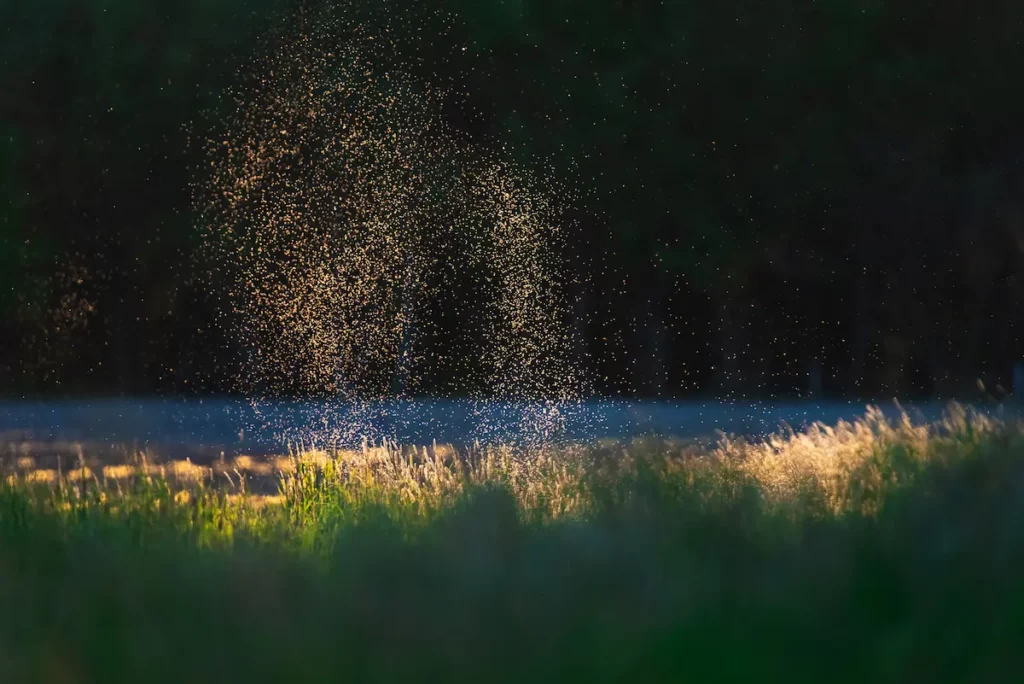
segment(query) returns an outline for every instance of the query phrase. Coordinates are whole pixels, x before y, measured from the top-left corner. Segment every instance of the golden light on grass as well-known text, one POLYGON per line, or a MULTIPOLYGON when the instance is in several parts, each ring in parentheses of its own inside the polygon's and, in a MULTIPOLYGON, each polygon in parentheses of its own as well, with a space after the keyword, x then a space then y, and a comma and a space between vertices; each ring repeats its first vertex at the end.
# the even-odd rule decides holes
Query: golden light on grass
POLYGON ((188 460, 178 460, 170 463, 167 467, 169 471, 178 481, 199 482, 212 477, 212 473, 210 469, 205 467, 199 466, 188 460))
POLYGON ((254 462, 251 456, 243 455, 239 455, 234 458, 233 465, 235 469, 242 470, 246 470, 250 468, 254 462))
POLYGON ((250 456, 240 455, 235 458, 233 464, 234 470, 245 473, 257 476, 267 476, 274 473, 274 468, 273 464, 264 460, 256 460, 250 456))
POLYGON ((133 466, 125 464, 111 465, 102 467, 102 474, 105 479, 118 480, 124 480, 129 479, 138 473, 138 469, 133 466))
POLYGON ((339 450, 334 457, 322 450, 309 450, 297 454, 296 459, 298 463, 306 465, 312 465, 322 467, 334 459, 343 460, 349 460, 362 457, 366 452, 355 450, 339 450))
MULTIPOLYGON (((316 450, 263 459, 249 458, 230 464, 246 466, 246 471, 234 468, 211 480, 213 471, 184 460, 158 466, 150 463, 106 465, 95 488, 103 494, 98 500, 131 509, 133 497, 155 497, 154 506, 191 504, 199 496, 215 508, 225 503, 255 510, 293 502, 297 511, 316 510, 316 506, 350 506, 359 501, 400 502, 405 511, 424 513, 440 510, 474 487, 500 485, 527 511, 538 512, 542 519, 577 518, 592 513, 600 487, 618 488, 645 471, 685 489, 699 482, 710 483, 715 492, 739 490, 753 484, 765 505, 786 507, 811 501, 822 514, 875 514, 886 493, 911 481, 926 464, 962 458, 996 439, 1007 448, 1024 450, 1024 426, 1001 422, 952 406, 945 420, 933 425, 913 424, 908 417, 893 421, 872 407, 862 419, 830 426, 816 424, 801 432, 787 430, 758 443, 723 437, 716 446, 700 447, 691 441, 644 438, 624 442, 537 447, 487 445, 456 449, 448 445, 402 448, 390 445, 333 453, 316 450), (135 487, 122 485, 148 468, 156 469, 158 476, 135 487)), ((82 478, 94 479, 90 469, 39 469, 7 474, 7 485, 44 484, 64 496, 78 497, 93 491, 91 483, 82 488, 82 478)))
POLYGON ((1013 429, 983 415, 954 404, 949 407, 945 418, 937 424, 914 424, 905 413, 896 421, 889 421, 877 407, 869 407, 865 416, 852 422, 840 421, 834 426, 815 423, 802 433, 787 429, 758 444, 726 439, 711 453, 716 459, 737 469, 757 482, 766 496, 776 501, 796 500, 803 493, 814 492, 834 514, 855 510, 865 513, 876 512, 870 508, 879 497, 864 496, 864 492, 881 491, 888 487, 900 485, 900 477, 909 477, 918 467, 962 448, 961 436, 989 434, 998 427, 1013 429))
POLYGON ((58 480, 57 471, 52 469, 37 469, 25 473, 24 477, 24 481, 28 483, 53 483, 58 480))
POLYGON ((433 453, 438 457, 447 458, 455 457, 457 454, 455 447, 450 444, 439 444, 435 442, 432 446, 433 453))
POLYGON ((136 469, 139 474, 151 477, 166 477, 166 470, 165 466, 156 463, 152 463, 147 460, 139 464, 136 469))
POLYGON ((81 482, 91 480, 95 477, 91 469, 85 466, 70 469, 65 475, 68 480, 74 482, 81 482))
POLYGON ((286 457, 281 456, 273 458, 273 468, 275 472, 284 474, 293 473, 296 471, 296 459, 292 457, 286 457))

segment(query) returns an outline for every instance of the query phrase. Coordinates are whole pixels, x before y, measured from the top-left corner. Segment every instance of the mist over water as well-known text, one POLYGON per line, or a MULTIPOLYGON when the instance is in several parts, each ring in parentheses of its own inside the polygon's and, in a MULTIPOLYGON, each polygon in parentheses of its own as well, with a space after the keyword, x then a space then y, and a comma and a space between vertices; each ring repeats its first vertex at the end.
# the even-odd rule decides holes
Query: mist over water
POLYGON ((515 166, 495 151, 467 143, 439 114, 440 93, 408 76, 386 26, 374 30, 332 13, 309 17, 278 35, 278 40, 224 96, 232 109, 205 143, 206 163, 197 171, 194 192, 214 292, 224 301, 219 323, 224 333, 247 352, 236 390, 250 398, 257 417, 264 402, 284 396, 319 400, 323 410, 283 417, 277 403, 266 419, 279 422, 281 439, 348 444, 388 438, 388 408, 417 396, 467 397, 481 405, 473 438, 502 441, 513 424, 517 441, 549 441, 562 435, 569 413, 581 411, 587 385, 572 357, 573 341, 561 271, 560 209, 567 196, 554 180, 515 166))

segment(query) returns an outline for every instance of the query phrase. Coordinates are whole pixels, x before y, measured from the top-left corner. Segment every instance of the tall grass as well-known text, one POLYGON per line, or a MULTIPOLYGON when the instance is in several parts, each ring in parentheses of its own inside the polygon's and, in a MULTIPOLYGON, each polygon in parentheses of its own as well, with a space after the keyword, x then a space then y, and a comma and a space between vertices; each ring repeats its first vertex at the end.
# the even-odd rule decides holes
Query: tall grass
POLYGON ((941 424, 890 422, 874 409, 857 422, 785 432, 758 443, 724 438, 711 449, 653 439, 615 445, 577 445, 525 451, 499 447, 402 449, 392 446, 341 453, 302 452, 276 463, 276 494, 250 492, 241 472, 221 479, 161 477, 148 465, 116 480, 72 468, 51 479, 12 474, 0 492, 0 682, 653 681, 1011 681, 1017 677, 1017 649, 1024 632, 1024 428, 952 407, 941 424))

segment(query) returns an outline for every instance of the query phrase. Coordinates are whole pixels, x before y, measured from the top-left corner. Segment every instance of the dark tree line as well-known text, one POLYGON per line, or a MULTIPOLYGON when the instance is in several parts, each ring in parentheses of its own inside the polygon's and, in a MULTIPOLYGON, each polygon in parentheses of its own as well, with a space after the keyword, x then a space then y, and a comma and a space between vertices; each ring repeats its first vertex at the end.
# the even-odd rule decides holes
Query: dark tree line
MULTIPOLYGON (((815 390, 841 395, 965 394, 980 377, 997 396, 1020 358, 1024 267, 1024 98, 1019 84, 1024 65, 1024 5, 1004 0, 963 3, 950 0, 730 0, 712 3, 641 0, 432 0, 402 3, 378 0, 356 3, 366 18, 404 13, 398 27, 425 80, 451 87, 445 116, 466 135, 510 150, 525 164, 551 164, 580 194, 568 204, 573 232, 568 255, 580 348, 601 391, 667 396, 713 391, 735 395, 788 395, 815 390)), ((124 0, 6 0, 0 14, 0 393, 221 391, 240 357, 213 323, 215 303, 195 276, 201 264, 189 198, 190 171, 200 160, 186 123, 200 122, 276 18, 316 12, 316 1, 190 0, 155 5, 124 0)))

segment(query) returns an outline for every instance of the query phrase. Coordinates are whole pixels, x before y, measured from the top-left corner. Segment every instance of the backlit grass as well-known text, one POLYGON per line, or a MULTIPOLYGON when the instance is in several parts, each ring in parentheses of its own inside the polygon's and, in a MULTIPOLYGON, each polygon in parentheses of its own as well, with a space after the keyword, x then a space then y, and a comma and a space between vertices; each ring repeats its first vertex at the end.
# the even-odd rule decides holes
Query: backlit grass
POLYGON ((0 682, 654 681, 1011 681, 1017 677, 1017 652, 1024 627, 1024 428, 952 408, 942 424, 889 423, 875 410, 858 422, 781 435, 757 444, 724 439, 713 449, 659 440, 521 451, 510 448, 381 448, 333 454, 311 452, 198 466, 143 461, 100 467, 39 469, 33 460, 14 462, 0 494, 0 682))

